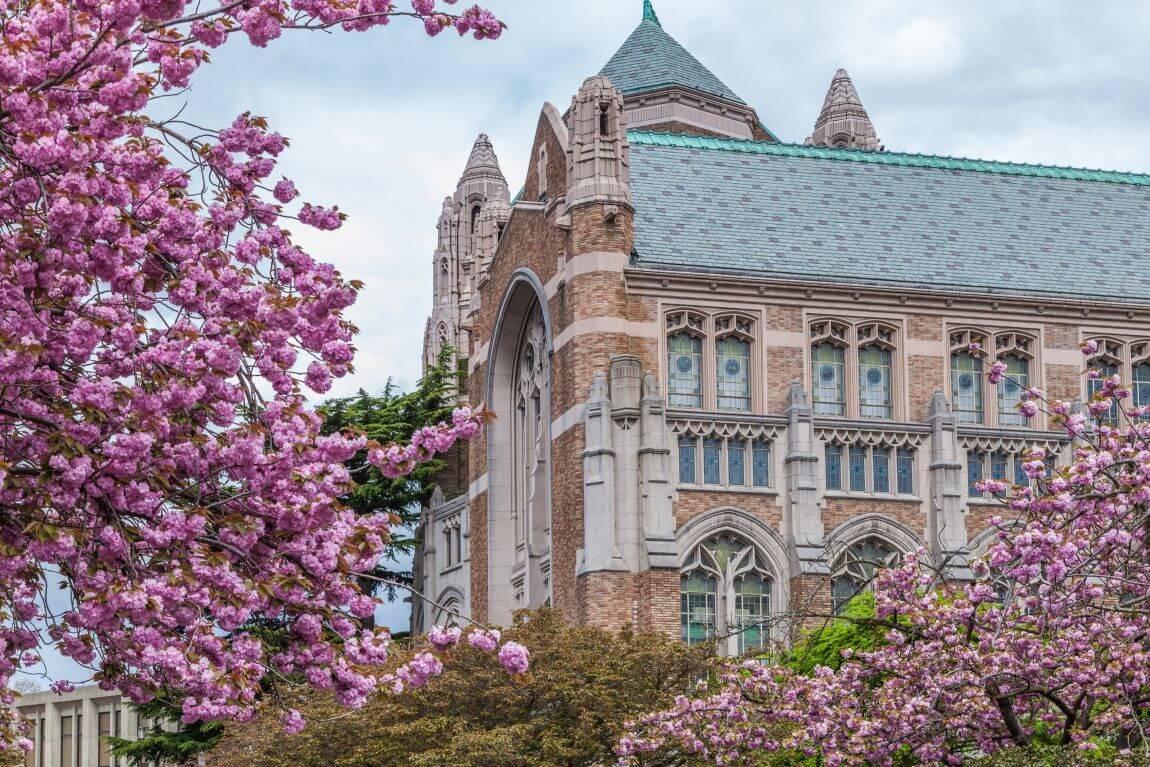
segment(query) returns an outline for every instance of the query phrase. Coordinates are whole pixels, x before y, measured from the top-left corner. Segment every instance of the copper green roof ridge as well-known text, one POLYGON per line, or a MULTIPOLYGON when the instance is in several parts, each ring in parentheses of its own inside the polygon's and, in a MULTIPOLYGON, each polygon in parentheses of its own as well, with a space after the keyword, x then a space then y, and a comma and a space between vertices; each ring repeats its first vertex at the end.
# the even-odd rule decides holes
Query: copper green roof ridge
POLYGON ((628 139, 632 146, 655 146, 724 151, 792 157, 849 161, 870 164, 980 172, 993 174, 1101 182, 1150 187, 1150 173, 1143 173, 1010 162, 914 153, 884 152, 868 151, 706 136, 638 130, 628 131, 628 139))

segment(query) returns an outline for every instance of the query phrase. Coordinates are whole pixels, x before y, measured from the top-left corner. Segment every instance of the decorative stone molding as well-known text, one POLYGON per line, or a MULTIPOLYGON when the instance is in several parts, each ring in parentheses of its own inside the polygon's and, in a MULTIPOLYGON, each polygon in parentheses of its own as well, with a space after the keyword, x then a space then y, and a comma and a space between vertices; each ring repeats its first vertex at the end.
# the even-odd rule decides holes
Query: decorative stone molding
POLYGON ((999 452, 1016 454, 1039 448, 1056 455, 1060 454, 1070 442, 1069 438, 1055 432, 1030 430, 1022 431, 1011 429, 975 429, 971 427, 958 427, 958 445, 964 451, 999 452))
POLYGON ((856 516, 842 523, 829 532, 826 537, 827 561, 834 562, 852 545, 869 537, 877 537, 898 548, 902 554, 907 555, 924 546, 924 541, 916 533, 892 518, 876 513, 869 513, 856 516))
POLYGON ((847 421, 823 419, 815 419, 814 424, 815 435, 822 442, 848 445, 855 444, 880 447, 903 447, 918 448, 925 444, 930 434, 930 428, 921 424, 879 422, 873 421, 847 421))
POLYGON ((698 437, 708 437, 754 439, 773 441, 777 440, 785 427, 785 419, 778 417, 747 416, 741 417, 723 413, 710 413, 677 410, 668 412, 668 427, 674 436, 684 435, 698 437))

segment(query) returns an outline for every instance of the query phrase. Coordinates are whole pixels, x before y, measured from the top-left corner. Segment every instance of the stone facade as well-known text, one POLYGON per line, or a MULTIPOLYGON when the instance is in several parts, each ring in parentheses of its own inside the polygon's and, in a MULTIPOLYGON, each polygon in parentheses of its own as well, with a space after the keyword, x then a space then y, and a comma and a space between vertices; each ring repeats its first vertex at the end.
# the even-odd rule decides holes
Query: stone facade
POLYGON ((139 732, 151 723, 140 721, 136 711, 115 691, 105 691, 94 685, 78 687, 69 693, 40 692, 24 694, 18 700, 15 707, 19 715, 28 725, 28 736, 34 748, 24 756, 27 767, 127 767, 128 761, 112 756, 104 737, 112 735, 129 739, 139 738, 139 732))
MULTIPOLYGON (((447 590, 477 619, 506 624, 515 609, 553 604, 572 621, 616 627, 628 624, 681 636, 722 635, 722 650, 736 653, 788 638, 809 620, 821 620, 870 580, 876 568, 922 548, 958 577, 970 577, 969 560, 985 548, 998 501, 970 489, 978 476, 1014 478, 1022 456, 1039 447, 1059 461, 1068 443, 1041 418, 1021 419, 1013 408, 1018 391, 991 387, 968 354, 971 342, 1015 366, 1027 382, 1068 401, 1087 397, 1086 364, 1113 364, 1128 378, 1150 363, 1150 314, 1144 299, 1017 293, 1005 298, 986 289, 715 269, 705 258, 691 268, 659 268, 636 257, 639 236, 655 217, 636 201, 635 182, 646 172, 631 142, 660 143, 655 127, 696 157, 709 146, 690 141, 714 136, 715 163, 730 155, 725 139, 748 139, 742 111, 728 132, 718 120, 644 122, 642 134, 628 134, 628 121, 694 83, 636 91, 601 75, 586 79, 564 116, 548 103, 541 111, 521 192, 506 209, 498 193, 491 208, 496 238, 473 252, 456 320, 469 384, 462 396, 494 413, 492 428, 470 445, 468 493, 434 502, 425 523, 422 583, 428 602, 414 601, 418 629, 440 619, 447 590), (435 509, 461 508, 465 548, 455 572, 428 576, 446 534, 435 509), (1084 360, 1077 345, 1092 338, 1105 338, 1097 360, 1084 360)), ((846 134, 852 163, 886 156, 845 72, 839 72, 810 142, 834 146, 846 134)), ((705 111, 718 103, 714 94, 695 102, 705 111)), ((659 25, 648 2, 643 25, 659 25)), ((688 213, 682 230, 700 225, 688 213)), ((759 142, 776 141, 763 127, 759 142)))

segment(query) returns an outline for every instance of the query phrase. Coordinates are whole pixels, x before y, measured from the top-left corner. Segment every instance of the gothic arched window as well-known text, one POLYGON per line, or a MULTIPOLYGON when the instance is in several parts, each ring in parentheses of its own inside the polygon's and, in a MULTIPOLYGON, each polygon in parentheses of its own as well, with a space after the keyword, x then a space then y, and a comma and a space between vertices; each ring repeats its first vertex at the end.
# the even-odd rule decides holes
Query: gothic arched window
POLYGON ((470 233, 473 235, 477 233, 478 221, 481 210, 481 206, 477 204, 471 209, 470 220, 470 233))
POLYGON ((736 316, 720 317, 715 320, 716 339, 715 344, 716 359, 717 407, 721 410, 749 411, 751 407, 751 378, 750 374, 751 360, 751 320, 736 316))
POLYGON ((718 637, 720 651, 732 654, 765 649, 770 638, 771 600, 773 579, 762 556, 752 544, 732 533, 721 533, 705 540, 692 551, 681 572, 681 638, 691 644, 718 637))
POLYGON ((983 375, 983 361, 969 349, 970 333, 964 333, 952 338, 951 367, 951 382, 952 408, 958 423, 966 423, 979 424, 984 422, 983 375))
POLYGON ((895 329, 880 323, 868 323, 857 326, 858 355, 859 416, 863 418, 875 418, 889 420, 893 418, 893 356, 895 329))
POLYGON ((529 313, 516 354, 515 379, 512 391, 514 420, 512 433, 513 443, 513 499, 512 514, 514 519, 516 544, 521 545, 532 536, 532 516, 529 512, 536 500, 535 496, 538 489, 537 472, 545 451, 546 429, 542 404, 545 369, 544 327, 540 308, 537 303, 529 313))
POLYGON ((703 341, 703 317, 692 312, 682 311, 667 316, 668 384, 668 405, 674 407, 702 408, 703 404, 702 367, 703 341))
MULTIPOLYGON (((1097 371, 1097 377, 1087 377, 1087 397, 1092 398, 1101 391, 1105 379, 1121 373, 1124 354, 1123 344, 1117 341, 1106 339, 1096 339, 1098 346, 1096 354, 1087 361, 1087 369, 1097 371)), ((1112 425, 1117 423, 1118 413, 1117 402, 1113 402, 1108 412, 1099 418, 1099 422, 1112 425)))
POLYGON ((1131 344, 1132 384, 1133 405, 1138 408, 1150 406, 1150 342, 1145 341, 1131 344))
POLYGON ((845 382, 847 335, 848 328, 845 324, 829 320, 814 323, 811 328, 812 344, 811 348, 813 381, 812 392, 813 409, 815 414, 824 415, 842 416, 846 414, 846 399, 845 382))
POLYGON ((869 588, 875 577, 880 570, 898 565, 901 560, 901 552, 883 539, 872 536, 852 544, 837 558, 831 580, 832 608, 835 613, 839 613, 853 597, 869 588))
POLYGON ((1006 365, 1005 377, 998 384, 997 400, 999 425, 1010 426, 1021 426, 1026 424, 1028 420, 1017 408, 1024 390, 1030 386, 1030 365, 1029 360, 1019 356, 1012 354, 1004 356, 999 360, 1006 365))

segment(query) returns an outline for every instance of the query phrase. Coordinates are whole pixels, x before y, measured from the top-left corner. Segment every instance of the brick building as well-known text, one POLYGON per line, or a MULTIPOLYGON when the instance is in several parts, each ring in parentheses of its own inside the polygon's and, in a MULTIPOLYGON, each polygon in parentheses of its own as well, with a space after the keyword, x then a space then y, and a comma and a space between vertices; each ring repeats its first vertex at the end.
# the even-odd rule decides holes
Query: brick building
POLYGON ((487 136, 479 136, 455 194, 443 203, 425 354, 431 360, 446 343, 461 349, 468 398, 498 416, 488 431, 466 448, 468 486, 438 494, 424 518, 413 624, 417 631, 459 612, 503 624, 516 608, 553 604, 575 622, 655 628, 693 639, 717 633, 734 653, 784 634, 788 611, 830 612, 864 586, 876 567, 924 546, 957 573, 987 544, 996 501, 971 488, 980 477, 1017 477, 1022 453, 1037 446, 1064 457, 1068 443, 1039 416, 1027 420, 1016 410, 1022 382, 1069 401, 1089 397, 1086 364, 1124 374, 1140 405, 1150 401, 1150 275, 1109 266, 1143 262, 1150 239, 1150 176, 901 153, 885 149, 846 71, 836 71, 811 135, 804 143, 784 143, 763 124, 754 110, 667 34, 647 0, 641 22, 600 72, 583 83, 565 111, 543 104, 522 189, 512 199, 487 136), (968 349, 975 340, 1009 367, 1013 380, 993 387, 968 349), (1085 362, 1077 346, 1087 338, 1101 341, 1097 358, 1085 362))

